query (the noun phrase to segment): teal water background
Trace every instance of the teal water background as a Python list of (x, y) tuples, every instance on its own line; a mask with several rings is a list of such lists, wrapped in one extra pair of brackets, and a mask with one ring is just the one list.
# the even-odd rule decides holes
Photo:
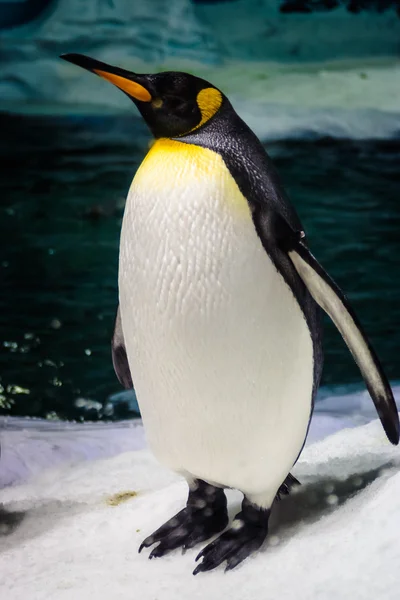
[[(79, 418), (83, 415), (74, 402), (80, 396), (104, 404), (108, 395), (120, 389), (112, 368), (110, 346), (117, 295), (118, 242), (125, 197), (134, 173), (146, 151), (150, 137), (139, 120), (125, 117), (24, 117), (4, 115), (0, 118), (2, 134), (0, 142), (0, 231), (1, 239), (0, 274), (0, 413), (6, 414), (69, 418)], [(375, 347), (391, 380), (399, 379), (400, 276), (400, 142), (307, 141), (268, 143), (267, 147), (305, 226), (313, 252), (348, 295)], [(323, 383), (347, 385), (361, 383), (359, 372), (339, 335), (327, 319), (325, 331), (326, 356)]]

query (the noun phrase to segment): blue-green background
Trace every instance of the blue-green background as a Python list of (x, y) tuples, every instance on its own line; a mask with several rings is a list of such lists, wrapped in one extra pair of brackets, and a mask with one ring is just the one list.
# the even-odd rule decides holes
[[(123, 146), (63, 149), (89, 125), (96, 128), (97, 123), (66, 118), (8, 118), (3, 119), (2, 157), (0, 170), (2, 203), (0, 224), (2, 244), (0, 325), (2, 338), (0, 365), (5, 396), (10, 404), (6, 412), (42, 416), (54, 411), (61, 417), (78, 417), (73, 401), (79, 396), (103, 401), (118, 388), (111, 364), (109, 345), (117, 299), (117, 270), (118, 244), (124, 199), (132, 177), (146, 150), (147, 134), (136, 119), (124, 124), (131, 129), (132, 141)], [(284, 142), (267, 145), (308, 232), (312, 248), (322, 263), (346, 291), (371, 337), (391, 379), (400, 378), (398, 355), (400, 317), (399, 240), (400, 143), (342, 142), (323, 140), (318, 142)], [(338, 334), (327, 321), (325, 345), (326, 351), (325, 384), (350, 383), (360, 380), (358, 371)], [(7, 386), (16, 386), (30, 390), (29, 394), (7, 392)], [(88, 129), (86, 138), (97, 138)]]
[[(92, 399), (104, 405), (108, 396), (120, 389), (112, 369), (110, 343), (117, 300), (117, 268), (119, 235), (125, 197), (132, 178), (148, 147), (149, 135), (136, 114), (65, 111), (57, 115), (53, 107), (46, 106), (40, 110), (14, 110), (9, 106), (0, 111), (0, 413), (46, 417), (81, 418), (85, 415), (76, 405), (76, 398)], [(378, 141), (324, 138), (279, 140), (265, 144), (277, 166), (289, 194), (303, 221), (313, 252), (348, 295), (372, 341), (391, 381), (400, 379), (400, 364), (398, 358), (400, 315), (399, 253), (400, 249), (400, 137), (395, 135), (391, 139)], [(323, 383), (327, 385), (360, 383), (360, 375), (339, 335), (327, 320), (325, 344), (326, 359)], [(11, 28), (11, 3), (0, 3), (0, 24), (10, 38), (3, 38), (2, 55), (12, 65), (11, 42), (20, 36), (26, 48), (35, 23)], [(47, 79), (38, 71), (32, 89), (22, 85), (25, 101), (34, 102), (36, 91), (44, 88)], [(245, 4), (213, 2), (226, 18)], [(48, 56), (55, 57), (60, 47), (35, 43), (37, 51), (44, 48)], [(393, 27), (399, 27), (393, 3), (385, 3), (386, 11), (392, 11)], [(35, 11), (41, 2), (28, 2), (32, 11), (26, 20), (40, 18)], [(251, 53), (242, 42), (239, 58), (252, 61)], [(215, 57), (223, 46), (223, 33), (215, 39)], [(14, 72), (2, 78), (0, 71), (0, 83), (14, 84)], [(364, 3), (363, 11), (378, 11), (374, 3)], [(87, 45), (95, 32), (88, 27), (84, 38)], [(97, 407), (89, 418), (105, 418)], [(369, 50), (371, 58), (379, 54), (379, 44)], [(209, 2), (195, 2), (199, 14)], [(42, 3), (45, 16), (51, 3)], [(129, 412), (119, 411), (113, 417), (126, 416)], [(35, 69), (36, 59), (33, 55), (30, 69)], [(324, 57), (330, 48), (320, 48)], [(216, 32), (223, 25), (214, 22)], [(349, 54), (358, 55), (356, 46)]]

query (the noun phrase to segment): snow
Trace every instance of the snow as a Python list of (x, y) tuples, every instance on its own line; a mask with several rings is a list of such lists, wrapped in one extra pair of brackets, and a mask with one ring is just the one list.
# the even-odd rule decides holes
[[(275, 506), (268, 541), (260, 552), (226, 575), (222, 568), (193, 578), (194, 559), (200, 548), (182, 553), (178, 550), (161, 559), (148, 561), (145, 550), (140, 556), (136, 551), (142, 540), (184, 505), (187, 485), (173, 474), (158, 465), (147, 450), (126, 452), (112, 458), (59, 467), (45, 471), (25, 484), (8, 487), (1, 492), (2, 512), (0, 517), (3, 536), (0, 557), (0, 596), (9, 600), (44, 599), (83, 600), (92, 597), (119, 599), (168, 600), (173, 598), (210, 599), (229, 599), (298, 600), (377, 599), (394, 600), (398, 598), (400, 579), (398, 567), (400, 556), (398, 533), (400, 525), (400, 452), (389, 444), (378, 420), (365, 425), (344, 430), (306, 447), (293, 472), (304, 483), (298, 492)], [(240, 494), (229, 491), (228, 496), (232, 516), (239, 508)], [(127, 493), (124, 500), (118, 503), (114, 495)]]
[[(49, 420), (8, 417), (0, 417), (0, 434), (1, 450), (0, 473), (0, 488), (21, 482), (39, 474), (45, 469), (64, 464), (75, 464), (82, 461), (111, 457), (124, 452), (145, 448), (145, 435), (140, 419), (113, 423), (69, 423)], [(367, 423), (376, 418), (375, 408), (367, 391), (350, 390), (346, 387), (321, 388), (307, 439), (307, 444), (320, 440), (344, 428), (350, 428)], [(134, 393), (124, 391), (110, 397), (111, 402), (124, 401), (137, 406)], [(400, 405), (400, 385), (394, 384), (392, 388), (399, 407)]]
[(0, 489), (5, 486), (17, 483), (38, 474), (45, 469), (65, 463), (76, 463), (81, 461), (113, 456), (122, 452), (143, 448), (145, 444), (143, 427), (140, 420), (111, 423), (69, 423), (36, 419), (0, 417), (0, 434), (1, 450), (0, 473)]

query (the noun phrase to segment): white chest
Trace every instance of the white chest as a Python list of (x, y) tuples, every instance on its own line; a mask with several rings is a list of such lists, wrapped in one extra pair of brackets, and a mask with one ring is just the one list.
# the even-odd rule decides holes
[[(311, 402), (313, 357), (310, 334), (302, 313), (293, 295), (265, 252), (255, 231), (247, 203), (217, 153), (176, 142), (158, 142), (137, 173), (128, 196), (121, 237), (119, 282), (121, 315), (130, 366), (149, 442), (157, 456), (174, 469), (256, 494), (282, 482), (302, 445), (308, 422)], [(283, 467), (276, 467), (277, 454), (282, 457)]]

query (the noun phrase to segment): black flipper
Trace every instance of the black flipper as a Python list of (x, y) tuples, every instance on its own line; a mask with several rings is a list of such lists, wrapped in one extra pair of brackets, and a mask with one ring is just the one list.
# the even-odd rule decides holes
[(112, 338), (112, 357), (114, 369), (120, 383), (126, 389), (133, 389), (133, 384), (126, 352), (119, 307), (118, 306), (116, 317), (113, 337)]
[(377, 356), (370, 343), (346, 297), (339, 287), (325, 271), (307, 247), (304, 232), (294, 230), (288, 223), (283, 216), (265, 206), (254, 206), (253, 218), (257, 232), (265, 249), (280, 269), (288, 284), (293, 288), (294, 283), (293, 276), (277, 253), (286, 254), (301, 280), (314, 300), (330, 317), (341, 334), (359, 368), (375, 406), (389, 441), (394, 445), (398, 445), (400, 429), (398, 413), (391, 388)]
[(302, 241), (300, 238), (288, 252), (296, 270), (312, 296), (319, 305), (330, 317), (341, 334), (361, 372), (387, 436), (391, 443), (397, 445), (399, 441), (399, 417), (391, 388), (374, 350), (371, 345), (345, 295), (337, 285), (325, 271)]
[(318, 387), (322, 368), (321, 326), (317, 309), (317, 304), (330, 316), (342, 335), (360, 369), (377, 410), (388, 438), (395, 445), (399, 440), (399, 418), (391, 389), (377, 358), (344, 294), (326, 273), (309, 251), (305, 242), (300, 220), (288, 199), (270, 159), (256, 136), (234, 112), (229, 102), (225, 99), (218, 115), (197, 130), (179, 139), (184, 142), (208, 148), (221, 156), (243, 195), (248, 201), (257, 233), (265, 250), (292, 290), (301, 307), (312, 335), (314, 347), (314, 395)]

